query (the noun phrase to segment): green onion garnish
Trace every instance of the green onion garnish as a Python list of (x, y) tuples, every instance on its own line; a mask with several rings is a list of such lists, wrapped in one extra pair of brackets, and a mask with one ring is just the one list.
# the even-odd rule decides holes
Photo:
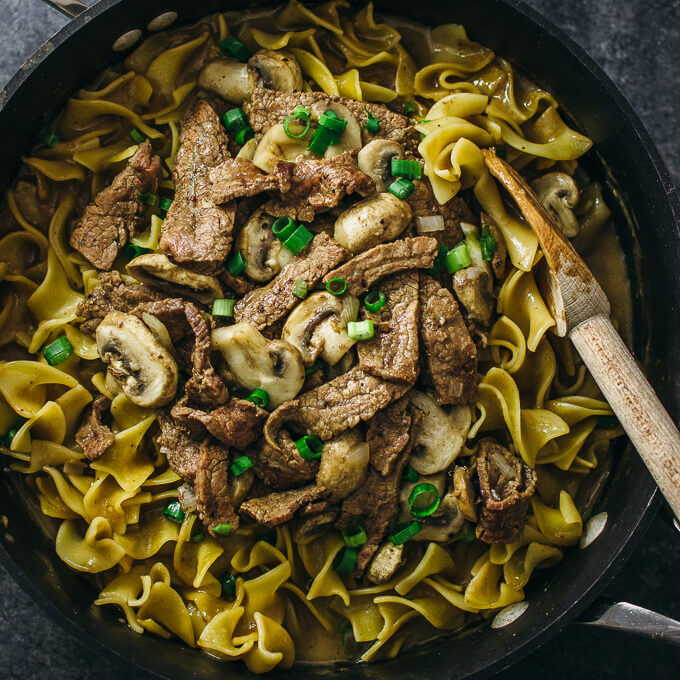
[(420, 521), (412, 520), (411, 522), (403, 523), (398, 525), (394, 528), (393, 532), (388, 535), (389, 540), (395, 545), (401, 545), (405, 543), (418, 533), (421, 529)]
[(226, 299), (216, 299), (213, 301), (212, 312), (212, 316), (218, 318), (232, 318), (234, 315), (234, 308), (236, 300), (233, 298), (228, 298)]
[(73, 353), (73, 346), (66, 336), (62, 336), (54, 341), (44, 348), (43, 355), (48, 364), (52, 366), (55, 366), (67, 360)]
[(244, 259), (240, 250), (229, 257), (227, 261), (227, 268), (229, 272), (232, 276), (237, 276), (243, 272), (246, 269), (247, 265)]
[(431, 515), (438, 509), (441, 499), (435, 486), (429, 483), (420, 483), (413, 488), (409, 497), (409, 505), (412, 515), (416, 517), (426, 517)]
[(302, 437), (295, 442), (296, 447), (302, 458), (306, 460), (313, 460), (321, 458), (324, 445), (321, 439), (312, 435), (307, 435)]
[(320, 360), (318, 360), (310, 366), (305, 368), (305, 376), (309, 376), (313, 374), (322, 369), (324, 363)]
[(446, 258), (446, 266), (449, 273), (454, 273), (470, 266), (471, 260), (467, 246), (465, 243), (460, 243), (447, 253)]
[(308, 282), (302, 279), (297, 279), (293, 291), (293, 295), (303, 300), (306, 296), (308, 291)]
[(144, 204), (154, 207), (158, 204), (158, 197), (156, 194), (148, 193), (138, 193), (137, 197), (137, 201)]
[(371, 291), (366, 294), (364, 301), (364, 305), (369, 312), (376, 312), (380, 310), (386, 303), (386, 298), (383, 292), (379, 291)]
[(358, 549), (346, 546), (345, 545), (338, 553), (334, 559), (333, 564), (333, 569), (340, 574), (351, 574), (355, 567), (358, 556)]
[(347, 327), (347, 334), (352, 340), (363, 341), (371, 339), (374, 334), (374, 324), (372, 320), (367, 319), (359, 322), (348, 322)]
[(239, 476), (245, 472), (253, 466), (252, 460), (247, 456), (242, 456), (237, 459), (234, 462), (230, 467), (231, 473), (235, 476)]
[(231, 599), (235, 598), (236, 590), (236, 578), (231, 572), (226, 572), (218, 578), (222, 588), (222, 595)]
[(606, 429), (614, 429), (617, 425), (617, 418), (613, 415), (604, 415), (598, 417), (597, 428)]
[(19, 430), (28, 419), (19, 416), (11, 427), (5, 434), (3, 438), (3, 444), (6, 448), (10, 448), (13, 440)]
[(307, 148), (314, 153), (320, 156), (324, 155), (329, 145), (336, 142), (334, 134), (327, 128), (319, 126), (313, 134)]
[(468, 543), (473, 541), (476, 537), (476, 527), (473, 523), (469, 523), (465, 535), (458, 539), (455, 539), (459, 542), (464, 543)]
[(202, 541), (205, 537), (203, 532), (200, 528), (198, 531), (192, 534), (190, 538), (191, 542), (196, 543), (198, 543)]
[(232, 525), (228, 523), (224, 523), (216, 525), (212, 529), (213, 533), (222, 536), (227, 536), (231, 534), (232, 529)]
[(130, 137), (136, 142), (139, 144), (143, 143), (145, 139), (144, 135), (141, 134), (136, 128), (132, 128), (129, 132)]
[(185, 517), (185, 514), (178, 500), (171, 500), (167, 502), (167, 503), (163, 511), (165, 518), (177, 524), (182, 524)]
[(404, 200), (413, 193), (415, 186), (410, 180), (403, 178), (399, 178), (388, 187), (388, 191), (400, 199)]
[(296, 230), (296, 225), (293, 219), (288, 216), (280, 216), (272, 223), (272, 232), (279, 241), (285, 242)]
[(408, 465), (405, 466), (402, 476), (402, 480), (409, 482), (416, 482), (419, 478), (418, 472)]
[(247, 401), (249, 401), (255, 404), (261, 408), (265, 408), (269, 403), (269, 395), (265, 390), (261, 388), (257, 388), (247, 397)]
[(161, 211), (166, 212), (169, 210), (172, 205), (173, 201), (173, 199), (167, 198), (162, 198), (159, 203), (159, 207)]
[(416, 104), (413, 100), (409, 100), (404, 102), (403, 106), (402, 111), (404, 115), (409, 116), (413, 114), (416, 110)]
[(302, 251), (313, 239), (314, 235), (302, 225), (299, 225), (295, 231), (282, 244), (295, 254), (297, 254)]
[(242, 147), (246, 142), (254, 137), (254, 130), (250, 127), (244, 127), (239, 130), (236, 134), (236, 143)]
[(40, 134), (40, 138), (43, 143), (47, 146), (51, 148), (62, 141), (60, 137), (54, 133), (47, 130), (43, 130)]
[(247, 121), (241, 108), (235, 108), (229, 110), (223, 115), (222, 120), (225, 126), (228, 131), (237, 131), (241, 129), (249, 127), (248, 121)]
[(242, 41), (233, 36), (228, 36), (218, 44), (222, 50), (222, 51), (241, 62), (246, 62), (251, 55), (250, 51)]
[[(310, 111), (299, 105), (298, 105), (291, 116), (285, 119), (283, 124), (285, 133), (289, 137), (296, 139), (300, 139), (306, 135), (311, 125)], [(298, 121), (303, 127), (302, 132), (295, 134), (290, 130), (289, 126), (292, 121)]]
[(326, 288), (328, 292), (335, 296), (339, 296), (345, 293), (347, 289), (347, 283), (345, 279), (341, 277), (334, 277), (329, 280), (326, 284)]
[(483, 260), (488, 261), (492, 259), (497, 247), (496, 241), (488, 226), (484, 226), (481, 231), (480, 242), (482, 258)]
[(446, 247), (440, 244), (438, 248), (438, 253), (436, 257), (434, 262), (433, 267), (423, 270), (428, 274), (432, 276), (437, 276), (441, 271), (445, 265), (446, 261), (446, 257), (448, 252)]
[(374, 133), (378, 133), (380, 129), (380, 120), (372, 116), (367, 107), (365, 108), (367, 115), (367, 121), (365, 126), (368, 131)]
[(148, 253), (153, 252), (151, 249), (140, 246), (130, 242), (124, 246), (121, 252), (124, 258), (128, 261), (130, 261), (141, 255)]
[(419, 179), (422, 175), (422, 165), (417, 161), (392, 158), (391, 163), (391, 176), (404, 177), (412, 179)]
[(319, 126), (320, 126), (334, 133), (341, 134), (346, 130), (347, 125), (347, 121), (338, 117), (334, 111), (328, 110), (326, 113), (321, 115), (319, 119)]
[(348, 547), (359, 547), (367, 542), (367, 535), (364, 529), (361, 525), (352, 525), (342, 530), (341, 533), (345, 542)]

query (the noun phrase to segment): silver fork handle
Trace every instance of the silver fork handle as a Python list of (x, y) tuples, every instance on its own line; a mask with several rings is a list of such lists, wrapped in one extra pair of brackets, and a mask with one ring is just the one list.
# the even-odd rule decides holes
[(41, 0), (70, 18), (76, 18), (89, 7), (79, 0)]

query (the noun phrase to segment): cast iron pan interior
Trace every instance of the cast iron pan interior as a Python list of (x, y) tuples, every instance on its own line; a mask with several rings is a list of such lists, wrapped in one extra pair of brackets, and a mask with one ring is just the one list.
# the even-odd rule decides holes
[[(549, 88), (595, 142), (596, 153), (590, 152), (589, 170), (623, 197), (631, 216), (627, 221), (612, 193), (608, 193), (627, 254), (635, 299), (636, 355), (648, 361), (648, 372), (661, 398), (674, 416), (679, 414), (680, 389), (673, 384), (672, 376), (680, 376), (680, 359), (672, 341), (680, 326), (676, 300), (680, 299), (680, 277), (674, 276), (680, 264), (677, 219), (680, 213), (672, 181), (650, 139), (633, 111), (599, 68), (570, 39), (517, 0), (471, 0), (447, 3), (430, 0), (377, 0), (377, 12), (402, 16), (430, 25), (451, 22), (464, 24), (472, 37), (513, 61), (539, 84)], [(596, 595), (651, 504), (656, 488), (639, 458), (632, 451), (620, 451), (618, 465), (598, 509), (606, 509), (610, 517), (607, 530), (587, 551), (571, 550), (562, 564), (528, 592), (529, 610), (512, 625), (500, 630), (484, 630), (459, 638), (447, 638), (391, 662), (336, 668), (304, 668), (272, 673), (271, 678), (351, 677), (359, 679), (458, 678), (500, 670), (568, 623)], [(0, 149), (0, 191), (4, 192), (18, 168), (20, 157), (28, 151), (42, 126), (60, 110), (69, 96), (122, 56), (108, 48), (125, 31), (145, 27), (149, 20), (168, 10), (179, 11), (179, 23), (187, 23), (213, 12), (266, 5), (262, 2), (203, 0), (103, 0), (65, 28), (27, 64), (0, 96), (0, 129), (6, 131)], [(18, 500), (8, 474), (1, 477), (0, 515), (7, 515), (12, 542), (0, 541), (0, 557), (19, 582), (49, 612), (89, 646), (107, 648), (121, 658), (167, 678), (252, 678), (242, 663), (219, 665), (200, 652), (147, 635), (138, 636), (121, 625), (113, 608), (102, 610), (90, 606), (96, 591), (57, 559), (52, 543), (41, 537)], [(598, 155), (607, 160), (608, 175)]]

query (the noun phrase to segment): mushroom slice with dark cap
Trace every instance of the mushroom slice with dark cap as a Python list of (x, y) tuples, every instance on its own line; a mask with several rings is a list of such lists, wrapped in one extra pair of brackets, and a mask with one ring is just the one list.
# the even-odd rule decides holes
[(403, 150), (401, 146), (398, 142), (387, 139), (374, 139), (368, 143), (359, 151), (357, 159), (358, 167), (374, 180), (377, 192), (386, 192), (389, 186), (394, 180), (391, 170), (391, 163), (392, 159), (399, 159), (403, 157)]
[(531, 185), (538, 198), (545, 208), (555, 219), (564, 235), (570, 238), (577, 236), (580, 231), (580, 225), (578, 219), (574, 213), (574, 209), (579, 202), (580, 194), (577, 184), (571, 176), (563, 172), (550, 172), (533, 181)]

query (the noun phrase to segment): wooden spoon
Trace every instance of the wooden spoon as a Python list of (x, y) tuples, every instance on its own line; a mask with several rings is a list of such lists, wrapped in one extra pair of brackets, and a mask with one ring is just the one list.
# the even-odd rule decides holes
[(510, 194), (537, 237), (544, 255), (537, 272), (541, 290), (556, 322), (556, 334), (570, 338), (675, 514), (680, 519), (680, 434), (635, 360), (610, 321), (610, 304), (604, 292), (589, 269), (523, 178), (492, 151), (484, 150), (484, 161), (490, 172)]

